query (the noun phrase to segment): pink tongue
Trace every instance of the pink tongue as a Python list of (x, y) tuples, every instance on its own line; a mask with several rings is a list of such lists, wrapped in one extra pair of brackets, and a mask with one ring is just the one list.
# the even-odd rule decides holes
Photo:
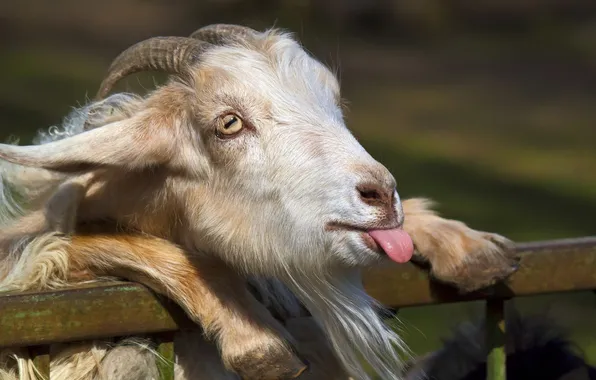
[(380, 246), (390, 259), (398, 263), (404, 263), (409, 261), (413, 254), (414, 249), (412, 240), (408, 233), (401, 229), (391, 229), (389, 230), (372, 230), (368, 231), (369, 234), (379, 246)]

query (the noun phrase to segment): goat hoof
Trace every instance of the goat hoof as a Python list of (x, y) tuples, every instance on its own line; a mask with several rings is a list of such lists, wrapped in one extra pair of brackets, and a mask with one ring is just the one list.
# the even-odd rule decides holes
[(290, 351), (286, 349), (272, 349), (268, 350), (255, 350), (229, 361), (230, 367), (244, 380), (289, 380), (298, 378), (301, 374), (307, 370), (308, 366)]
[(520, 257), (515, 250), (512, 242), (506, 238), (497, 234), (475, 231), (477, 234), (474, 239), (469, 238), (461, 247), (468, 247), (467, 252), (461, 254), (462, 259), (460, 263), (447, 270), (441, 270), (440, 265), (432, 265), (434, 270), (433, 276), (440, 281), (449, 283), (455, 286), (462, 292), (469, 292), (488, 287), (509, 277), (519, 269), (519, 265)]

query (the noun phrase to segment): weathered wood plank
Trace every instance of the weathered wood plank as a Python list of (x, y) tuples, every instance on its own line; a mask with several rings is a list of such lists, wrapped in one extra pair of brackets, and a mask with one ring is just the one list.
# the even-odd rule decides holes
[[(59, 342), (127, 335), (157, 333), (177, 330), (179, 326), (190, 324), (183, 312), (171, 302), (157, 296), (142, 285), (133, 283), (113, 283), (64, 290), (0, 295), (0, 347), (42, 345), (52, 342)], [(523, 254), (521, 269), (507, 281), (484, 292), (462, 295), (453, 288), (429, 280), (426, 272), (412, 265), (388, 265), (365, 274), (364, 282), (368, 292), (384, 304), (394, 308), (428, 304), (486, 299), (492, 297), (501, 298), (568, 291), (596, 289), (596, 237), (589, 238), (526, 244), (517, 246)]]
[(50, 291), (30, 293), (8, 294), (0, 296), (0, 347), (41, 345), (58, 342), (147, 333), (154, 333), (177, 330), (180, 323), (189, 323), (179, 308), (173, 306), (171, 302), (158, 297), (142, 285), (130, 283), (113, 283), (58, 291)]
[(364, 277), (364, 284), (370, 295), (389, 307), (403, 307), (486, 299), (491, 297), (505, 298), (561, 292), (596, 289), (596, 237), (518, 244), (517, 249), (522, 255), (521, 268), (507, 280), (483, 291), (465, 294), (461, 294), (454, 288), (429, 280), (427, 272), (412, 265), (400, 265), (389, 263), (382, 268), (368, 271)]

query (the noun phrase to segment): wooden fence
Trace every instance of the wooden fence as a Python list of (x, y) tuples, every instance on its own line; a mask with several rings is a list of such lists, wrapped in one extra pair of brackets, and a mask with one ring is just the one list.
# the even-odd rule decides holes
[[(27, 347), (42, 375), (49, 379), (49, 345), (53, 343), (137, 335), (151, 335), (165, 361), (159, 361), (161, 379), (170, 380), (174, 378), (174, 354), (173, 333), (180, 328), (191, 325), (184, 312), (169, 300), (155, 294), (142, 285), (128, 282), (115, 282), (98, 285), (53, 291), (4, 294), (0, 296), (0, 349), (8, 347)], [(387, 306), (397, 309), (404, 307), (478, 300), (486, 300), (486, 312), (488, 341), (491, 348), (488, 357), (487, 380), (504, 380), (506, 367), (504, 345), (505, 330), (503, 302), (514, 297), (596, 289), (596, 236), (574, 239), (518, 244), (517, 249), (522, 255), (521, 269), (506, 281), (496, 285), (487, 290), (463, 295), (453, 288), (429, 280), (427, 273), (412, 265), (392, 265), (365, 273), (365, 286), (371, 295)]]

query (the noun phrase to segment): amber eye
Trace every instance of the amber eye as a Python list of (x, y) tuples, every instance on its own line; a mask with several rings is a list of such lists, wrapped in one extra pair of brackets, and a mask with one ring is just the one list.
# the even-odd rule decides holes
[(243, 121), (238, 115), (230, 113), (223, 116), (218, 119), (217, 126), (217, 134), (229, 136), (237, 133), (241, 131), (243, 127)]

